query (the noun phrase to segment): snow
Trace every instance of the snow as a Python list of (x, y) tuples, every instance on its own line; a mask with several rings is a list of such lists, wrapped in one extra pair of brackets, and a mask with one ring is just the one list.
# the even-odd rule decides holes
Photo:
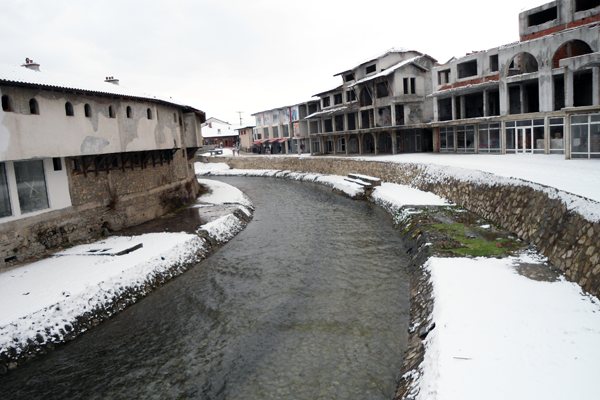
[(436, 324), (425, 340), (425, 359), (420, 368), (422, 375), (412, 390), (418, 400), (451, 399), (556, 399), (597, 398), (600, 384), (596, 376), (597, 361), (600, 357), (600, 303), (597, 298), (582, 294), (578, 286), (563, 279), (553, 282), (535, 281), (515, 272), (515, 262), (535, 262), (525, 255), (518, 259), (514, 257), (503, 259), (432, 258), (426, 263), (433, 285), (434, 306), (432, 320)]
[[(100, 306), (108, 300), (125, 292), (127, 288), (141, 287), (146, 281), (175, 267), (199, 261), (199, 256), (205, 253), (205, 240), (198, 235), (185, 233), (149, 233), (137, 236), (114, 236), (91, 244), (81, 245), (56, 253), (53, 257), (11, 269), (0, 273), (0, 326), (0, 352), (6, 351), (8, 347), (25, 343), (40, 333), (45, 340), (56, 333), (62, 339), (61, 329), (70, 324), (79, 316)], [(207, 181), (202, 183), (211, 189), (212, 193), (199, 199), (211, 204), (237, 204), (247, 215), (253, 206), (249, 199), (238, 189), (220, 182)], [(219, 243), (230, 239), (243, 228), (242, 223), (231, 213), (198, 227)], [(117, 256), (111, 255), (140, 244), (141, 247), (127, 254)], [(199, 208), (200, 213), (205, 208)]]
[(440, 206), (453, 204), (446, 200), (432, 193), (421, 191), (408, 186), (390, 183), (382, 183), (381, 186), (375, 187), (371, 196), (376, 203), (386, 206), (393, 215), (401, 208), (408, 205), (415, 206), (422, 206), (429, 205)]

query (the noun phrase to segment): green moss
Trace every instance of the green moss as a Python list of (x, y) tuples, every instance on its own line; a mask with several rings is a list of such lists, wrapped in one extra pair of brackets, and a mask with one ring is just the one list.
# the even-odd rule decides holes
[[(443, 250), (462, 255), (481, 256), (500, 256), (506, 254), (514, 247), (514, 243), (510, 240), (505, 238), (491, 241), (481, 238), (468, 238), (466, 235), (466, 229), (464, 225), (460, 223), (453, 223), (451, 224), (435, 224), (430, 226), (430, 228), (446, 233), (450, 240), (453, 244), (447, 248), (443, 248)], [(481, 231), (485, 231), (483, 228)]]

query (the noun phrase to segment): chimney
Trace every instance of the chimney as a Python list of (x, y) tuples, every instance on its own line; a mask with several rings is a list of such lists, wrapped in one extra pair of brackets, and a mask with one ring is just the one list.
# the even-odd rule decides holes
[(40, 71), (39, 66), (40, 68), (40, 64), (36, 63), (32, 60), (28, 58), (27, 57), (25, 62), (22, 66), (35, 71)]
[(114, 78), (114, 77), (110, 76), (112, 77), (106, 77), (105, 82), (111, 83), (117, 85), (119, 85), (119, 80)]

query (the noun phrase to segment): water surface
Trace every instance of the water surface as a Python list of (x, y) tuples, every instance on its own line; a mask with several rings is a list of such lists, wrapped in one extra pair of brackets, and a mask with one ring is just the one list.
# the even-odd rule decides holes
[(72, 342), (0, 379), (2, 398), (27, 399), (263, 399), (388, 399), (392, 393), (406, 343), (409, 309), (409, 289), (400, 234), (394, 230), (389, 215), (372, 203), (347, 199), (320, 185), (269, 178), (220, 177), (214, 178), (237, 186), (251, 198), (256, 207), (254, 218), (245, 230), (205, 261), (135, 305)]

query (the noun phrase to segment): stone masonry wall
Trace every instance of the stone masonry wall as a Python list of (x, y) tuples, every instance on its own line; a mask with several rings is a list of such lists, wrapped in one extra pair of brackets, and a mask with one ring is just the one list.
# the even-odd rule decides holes
[(111, 170), (109, 174), (101, 172), (97, 175), (93, 173), (72, 175), (72, 162), (66, 161), (72, 202), (73, 206), (62, 210), (56, 210), (34, 216), (0, 224), (0, 269), (22, 261), (47, 256), (61, 247), (96, 239), (113, 231), (137, 225), (160, 216), (196, 198), (199, 187), (193, 171), (188, 166), (188, 159), (177, 152), (170, 164), (151, 166), (141, 169)]
[[(272, 169), (340, 175), (344, 176), (350, 173), (358, 173), (377, 177), (387, 182), (409, 185), (424, 191), (432, 192), (472, 211), (514, 232), (522, 239), (537, 246), (539, 252), (549, 258), (549, 263), (563, 271), (567, 279), (577, 283), (586, 291), (596, 296), (600, 294), (600, 222), (589, 221), (579, 214), (569, 210), (561, 200), (550, 198), (547, 193), (525, 185), (491, 184), (467, 182), (451, 177), (434, 175), (421, 165), (362, 161), (331, 158), (263, 157), (239, 157), (225, 159), (231, 167), (243, 169)], [(223, 158), (205, 158), (204, 161), (224, 162)]]

